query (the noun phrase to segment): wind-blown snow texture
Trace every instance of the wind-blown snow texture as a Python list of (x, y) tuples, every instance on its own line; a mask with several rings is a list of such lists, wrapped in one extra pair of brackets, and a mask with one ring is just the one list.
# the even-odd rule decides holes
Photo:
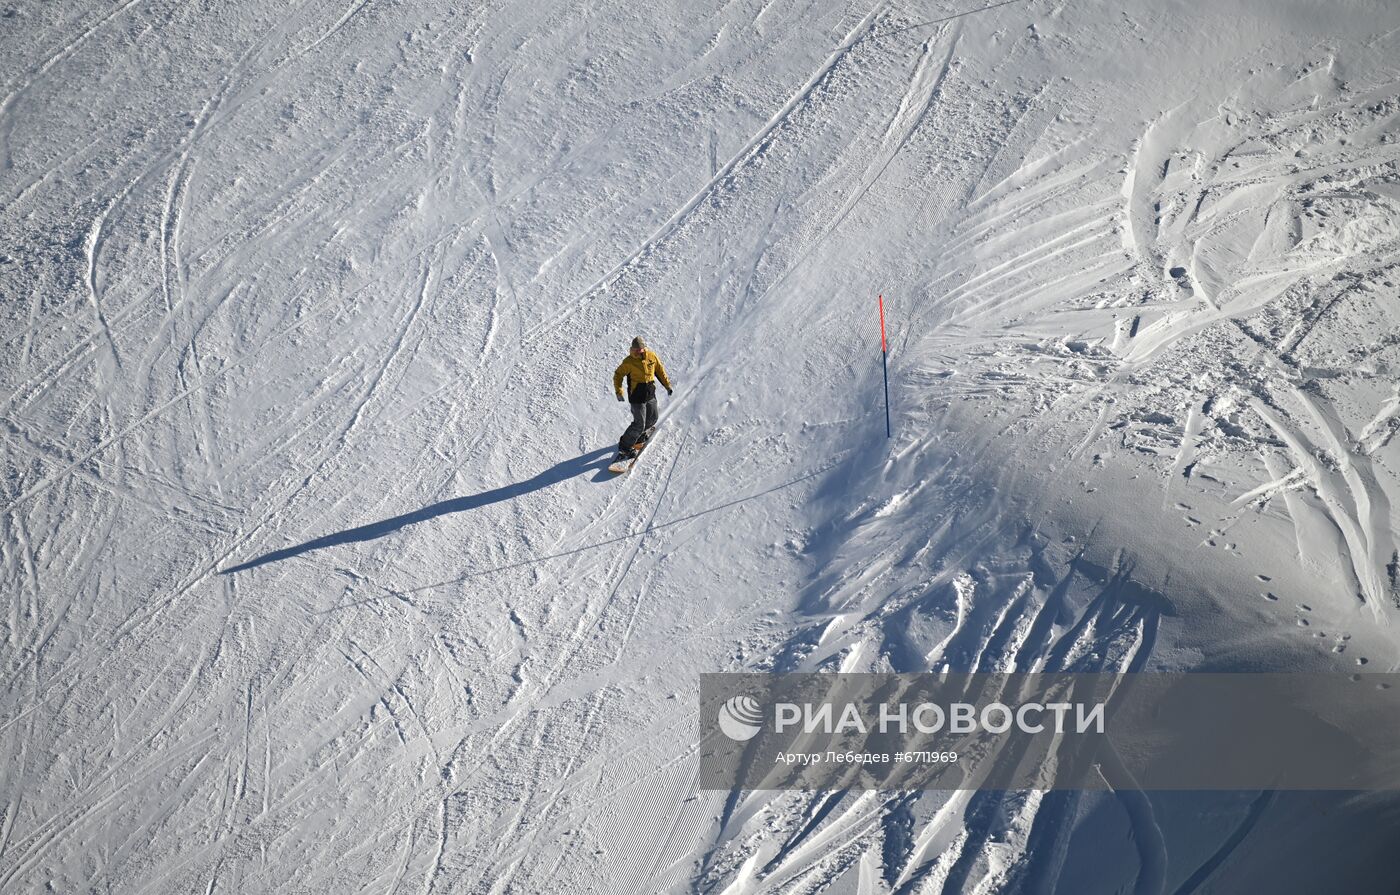
[[(1394, 891), (1397, 799), (1387, 796), (699, 792), (694, 788), (697, 674), (716, 670), (1396, 669), (1400, 476), (1400, 10), (1393, 3), (1024, 1), (982, 9), (929, 2), (535, 3), (12, 1), (0, 4), (0, 294), (3, 298), (3, 695), (0, 699), (0, 890), (163, 892), (1186, 892)], [(625, 421), (608, 379), (636, 332), (656, 346), (679, 385), (644, 461), (622, 480), (601, 471)], [(895, 440), (884, 441), (875, 294), (889, 306)]]

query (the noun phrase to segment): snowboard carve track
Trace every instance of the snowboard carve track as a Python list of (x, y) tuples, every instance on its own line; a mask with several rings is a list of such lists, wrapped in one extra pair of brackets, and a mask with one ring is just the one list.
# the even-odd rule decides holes
[[(1130, 671), (1143, 668), (1154, 647), (1157, 612), (1152, 594), (1141, 594), (1131, 583), (1131, 568), (1097, 569), (1075, 561), (1055, 590), (1043, 596), (1029, 578), (1012, 570), (1022, 566), (1020, 561), (1005, 562), (1007, 569), (983, 580), (982, 586), (966, 572), (942, 586), (957, 615), (949, 633), (923, 667), (936, 669), (947, 660), (954, 666), (978, 670)], [(1003, 809), (1024, 797), (996, 793), (960, 793), (938, 811), (943, 820), (929, 826), (926, 834), (934, 842), (938, 830), (961, 826), (964, 831), (949, 848), (929, 854), (916, 847), (903, 862), (884, 871), (898, 879), (899, 891), (913, 891), (916, 883), (937, 884), (937, 891), (962, 891), (1001, 878), (988, 875), (991, 862), (1005, 866), (1007, 845), (1029, 842), (1030, 829), (1039, 817), (1040, 794), (1030, 794), (1023, 807), (1004, 815)], [(826, 878), (874, 847), (868, 838), (888, 803), (885, 800), (862, 800), (836, 815), (820, 810), (822, 797), (791, 793), (760, 797), (773, 813), (796, 826), (799, 811), (809, 818), (798, 839), (831, 846), (794, 849), (792, 840), (781, 847), (764, 843), (766, 837), (755, 829), (747, 831), (756, 841), (743, 864), (754, 875), (754, 884), (777, 888), (799, 879)], [(1071, 587), (1097, 588), (1098, 594), (1081, 612), (1076, 622), (1055, 636), (1053, 618), (1063, 609), (1064, 594)], [(890, 630), (879, 636), (867, 624), (848, 632), (847, 637), (895, 636), (911, 622), (902, 613), (891, 610), (884, 613)], [(868, 593), (867, 575), (849, 575), (842, 587)], [(725, 839), (732, 842), (754, 842), (727, 823)], [(897, 659), (900, 655), (883, 646), (868, 653)], [(1149, 867), (1139, 881), (1150, 891), (1154, 877)], [(859, 846), (854, 853), (842, 852), (836, 842)], [(991, 565), (985, 543), (975, 554)], [(947, 794), (921, 793), (916, 798), (947, 798)], [(824, 651), (841, 649), (841, 641), (824, 644)], [(993, 819), (1008, 816), (1009, 827)], [(851, 830), (850, 839), (840, 840), (844, 830)], [(1161, 858), (1160, 843), (1150, 852)], [(895, 670), (920, 670), (896, 664)], [(1140, 795), (1125, 796), (1135, 805)], [(726, 857), (731, 867), (740, 856)]]
[(824, 83), (860, 40), (869, 34), (880, 12), (886, 4), (884, 0), (879, 0), (816, 71), (744, 146), (727, 161), (711, 179), (707, 182), (626, 258), (593, 283), (563, 311), (526, 332), (524, 338), (526, 344), (532, 344), (574, 314), (593, 297), (609, 288), (625, 272), (680, 230), (688, 218), (725, 183), (730, 180), (736, 170), (763, 155), (766, 147), (795, 112), (809, 102), (815, 91)]
[(145, 0), (127, 0), (121, 5), (104, 15), (100, 16), (97, 21), (81, 30), (79, 34), (31, 70), (27, 76), (22, 76), (10, 86), (4, 99), (0, 101), (0, 170), (12, 169), (11, 147), (15, 104), (32, 87), (36, 80), (46, 75), (50, 70), (70, 57), (93, 35), (114, 19)]
[[(1371, 555), (1370, 544), (1380, 537), (1369, 528), (1369, 503), (1365, 500), (1364, 489), (1359, 501), (1354, 493), (1346, 494), (1354, 500), (1346, 500), (1333, 474), (1317, 461), (1310, 444), (1261, 401), (1252, 399), (1250, 405), (1288, 447), (1299, 467), (1304, 470), (1333, 523), (1347, 546), (1347, 558), (1361, 597), (1368, 606), (1377, 624), (1389, 624), (1385, 614), (1387, 589), (1381, 580), (1379, 571), (1384, 562)], [(1343, 475), (1342, 484), (1349, 489), (1350, 484)]]

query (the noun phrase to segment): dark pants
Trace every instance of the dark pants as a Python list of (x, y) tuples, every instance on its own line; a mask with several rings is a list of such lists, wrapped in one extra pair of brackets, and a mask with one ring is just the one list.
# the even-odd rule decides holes
[(620, 438), (619, 449), (624, 452), (630, 452), (636, 443), (641, 440), (644, 433), (656, 425), (659, 413), (657, 399), (653, 398), (645, 402), (630, 404), (633, 417), (632, 422)]

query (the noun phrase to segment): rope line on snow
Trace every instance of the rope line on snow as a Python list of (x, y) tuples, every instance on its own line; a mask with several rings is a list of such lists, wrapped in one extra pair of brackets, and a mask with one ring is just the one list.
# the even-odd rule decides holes
[(652, 532), (691, 521), (702, 516), (717, 512), (814, 478), (838, 466), (855, 449), (847, 449), (838, 453), (835, 458), (814, 470), (790, 480), (744, 496), (659, 523), (649, 524), (641, 529), (558, 553), (534, 557), (503, 565), (467, 573), (457, 577), (405, 589), (390, 588), (380, 584), (391, 595), (400, 597), (463, 582), (481, 576), (514, 569), (578, 554), (602, 547), (642, 537)]
[(939, 18), (912, 24), (885, 32), (873, 33), (867, 36), (864, 40), (875, 40), (931, 25), (939, 24), (1011, 4), (1029, 2), (1029, 0), (1000, 0), (1000, 2), (952, 14)]

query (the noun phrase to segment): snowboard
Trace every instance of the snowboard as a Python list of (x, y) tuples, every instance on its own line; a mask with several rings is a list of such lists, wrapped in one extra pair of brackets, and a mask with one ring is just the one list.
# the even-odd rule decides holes
[(624, 474), (634, 466), (655, 432), (654, 427), (645, 433), (642, 438), (634, 445), (636, 454), (629, 458), (619, 455), (608, 468), (609, 472), (616, 474)]

